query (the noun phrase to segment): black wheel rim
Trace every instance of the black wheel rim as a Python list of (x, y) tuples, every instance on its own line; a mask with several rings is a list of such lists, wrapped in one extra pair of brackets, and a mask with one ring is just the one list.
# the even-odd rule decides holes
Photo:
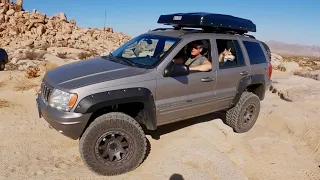
[(255, 116), (255, 110), (256, 110), (255, 106), (251, 104), (252, 105), (247, 106), (244, 112), (243, 117), (243, 124), (246, 125), (250, 125), (250, 123), (254, 120)]
[(132, 153), (132, 139), (126, 134), (122, 132), (116, 131), (111, 131), (102, 135), (97, 141), (95, 147), (95, 153), (100, 161), (101, 161), (106, 164), (112, 165), (116, 165), (123, 162), (128, 160), (131, 157)]

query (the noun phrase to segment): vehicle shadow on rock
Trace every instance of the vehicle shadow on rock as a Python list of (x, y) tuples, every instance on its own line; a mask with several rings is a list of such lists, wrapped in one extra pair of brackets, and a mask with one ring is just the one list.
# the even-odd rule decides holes
[(221, 112), (214, 112), (216, 113), (212, 113), (204, 115), (197, 117), (191, 118), (177, 122), (168, 124), (166, 125), (159, 126), (157, 130), (155, 131), (147, 131), (146, 129), (146, 135), (150, 135), (153, 139), (159, 140), (161, 135), (164, 135), (187, 127), (190, 126), (201, 123), (208, 122), (213, 120), (220, 119), (225, 123), (226, 116), (225, 113)]
[(183, 176), (179, 174), (174, 174), (168, 179), (171, 180), (184, 180)]
[(142, 163), (146, 160), (149, 155), (151, 151), (151, 145), (149, 140), (148, 139), (147, 137), (146, 139), (147, 147), (145, 155), (142, 161)]

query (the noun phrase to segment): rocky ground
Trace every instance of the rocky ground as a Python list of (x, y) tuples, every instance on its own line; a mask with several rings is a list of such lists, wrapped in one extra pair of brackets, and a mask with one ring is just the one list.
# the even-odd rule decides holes
[[(134, 171), (124, 175), (104, 179), (198, 179), (235, 179), (239, 180), (243, 179), (262, 180), (281, 179), (300, 180), (305, 179), (320, 180), (320, 126), (319, 119), (320, 97), (319, 92), (320, 82), (313, 79), (296, 76), (289, 73), (275, 70), (273, 78), (276, 83), (267, 93), (266, 98), (262, 103), (260, 117), (252, 130), (244, 134), (236, 134), (222, 122), (223, 114), (212, 114), (170, 125), (161, 127), (160, 131), (162, 135), (159, 140), (155, 140), (148, 136), (150, 150), (146, 159), (140, 167)], [(103, 179), (89, 171), (80, 159), (78, 148), (78, 141), (70, 140), (47, 126), (44, 120), (38, 118), (35, 103), (35, 95), (41, 76), (34, 78), (28, 79), (23, 71), (3, 71), (0, 77), (0, 131), (2, 139), (0, 146), (0, 179)], [(281, 93), (295, 95), (287, 97), (290, 101), (281, 99)], [(300, 87), (309, 88), (302, 92)], [(46, 71), (45, 66), (41, 70)]]

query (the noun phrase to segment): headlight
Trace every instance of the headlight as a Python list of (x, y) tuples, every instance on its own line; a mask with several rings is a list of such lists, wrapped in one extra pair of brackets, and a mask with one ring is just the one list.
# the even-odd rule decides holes
[(77, 94), (74, 94), (66, 92), (56, 89), (55, 88), (51, 95), (49, 100), (49, 104), (50, 106), (55, 108), (59, 110), (65, 111), (69, 111), (75, 104), (77, 100)]

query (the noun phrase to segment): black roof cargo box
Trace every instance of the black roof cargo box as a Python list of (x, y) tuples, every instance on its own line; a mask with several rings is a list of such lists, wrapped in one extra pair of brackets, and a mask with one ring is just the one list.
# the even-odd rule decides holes
[(192, 13), (177, 13), (173, 14), (161, 15), (158, 20), (158, 24), (171, 25), (177, 27), (183, 27), (204, 28), (208, 28), (239, 32), (246, 33), (250, 31), (252, 32), (256, 32), (256, 26), (252, 21), (245, 19), (229, 15), (219, 14), (200, 12), (196, 12)]

